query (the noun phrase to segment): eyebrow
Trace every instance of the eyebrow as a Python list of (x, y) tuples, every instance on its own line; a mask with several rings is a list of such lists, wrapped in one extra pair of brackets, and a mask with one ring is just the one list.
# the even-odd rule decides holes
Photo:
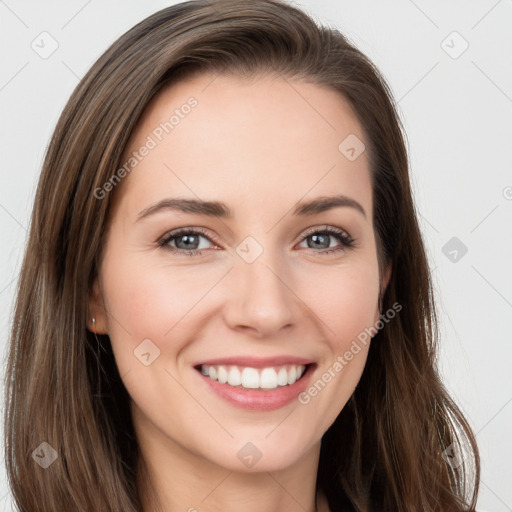
[[(218, 201), (206, 201), (197, 199), (177, 198), (166, 198), (147, 208), (141, 211), (138, 216), (136, 222), (156, 213), (169, 210), (179, 211), (185, 213), (194, 213), (211, 217), (229, 219), (233, 218), (233, 213), (225, 203)], [(296, 204), (292, 215), (299, 216), (312, 216), (339, 207), (349, 207), (354, 209), (360, 213), (366, 219), (366, 212), (360, 203), (353, 199), (343, 195), (337, 195), (333, 196), (323, 196), (307, 201), (303, 201)]]

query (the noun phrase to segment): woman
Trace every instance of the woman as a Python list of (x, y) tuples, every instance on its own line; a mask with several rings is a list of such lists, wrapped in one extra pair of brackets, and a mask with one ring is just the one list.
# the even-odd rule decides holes
[(441, 383), (435, 366), (436, 318), (426, 256), (411, 196), (406, 152), (401, 128), (386, 82), (371, 62), (336, 30), (320, 27), (300, 10), (274, 0), (187, 2), (157, 12), (126, 33), (96, 62), (77, 87), (60, 118), (43, 165), (19, 287), (9, 355), (6, 404), (6, 464), (14, 499), (22, 511), (138, 511), (211, 510), (278, 511), (474, 511), (479, 481), (479, 455), (472, 431)]

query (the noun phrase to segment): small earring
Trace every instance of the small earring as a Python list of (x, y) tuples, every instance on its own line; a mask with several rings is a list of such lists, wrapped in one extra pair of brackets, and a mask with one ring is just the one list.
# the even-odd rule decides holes
[(92, 331), (97, 342), (97, 357), (99, 358), (101, 355), (101, 351), (102, 349), (105, 353), (106, 351), (102, 345), (97, 335), (98, 334), (96, 330), (95, 321), (95, 317), (92, 317), (93, 328)]

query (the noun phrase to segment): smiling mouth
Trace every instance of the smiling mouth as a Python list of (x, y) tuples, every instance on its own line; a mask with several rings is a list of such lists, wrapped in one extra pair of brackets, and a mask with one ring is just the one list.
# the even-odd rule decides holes
[(246, 367), (235, 365), (208, 365), (204, 364), (195, 366), (195, 369), (207, 378), (232, 387), (242, 389), (250, 389), (262, 391), (269, 391), (290, 386), (303, 378), (315, 364), (311, 363), (306, 365), (290, 364), (260, 368)]

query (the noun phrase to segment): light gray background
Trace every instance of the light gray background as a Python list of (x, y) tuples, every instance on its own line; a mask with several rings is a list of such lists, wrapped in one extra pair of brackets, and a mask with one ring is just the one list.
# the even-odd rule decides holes
[[(512, 321), (511, 236), (512, 204), (512, 24), (512, 0), (453, 1), (399, 0), (388, 1), (304, 0), (296, 2), (321, 21), (339, 28), (376, 63), (390, 83), (407, 133), (414, 191), (437, 293), (443, 338), (440, 365), (447, 386), (475, 429), (482, 454), (482, 476), (479, 511), (496, 512), (512, 511), (512, 429), (511, 342)], [(73, 0), (66, 2), (0, 0), (0, 113), (1, 176), (0, 203), (1, 252), (0, 259), (0, 302), (1, 348), (5, 348), (12, 305), (36, 183), (49, 137), (71, 92), (89, 67), (116, 38), (149, 14), (177, 2)], [(0, 511), (12, 510), (3, 465), (0, 469)], [(456, 259), (452, 246), (442, 249), (454, 236), (469, 249), (464, 256), (458, 248)], [(39, 53), (51, 50), (52, 38), (59, 44), (55, 52), (44, 59), (30, 45), (38, 46)], [(39, 35), (46, 30), (52, 37)]]

